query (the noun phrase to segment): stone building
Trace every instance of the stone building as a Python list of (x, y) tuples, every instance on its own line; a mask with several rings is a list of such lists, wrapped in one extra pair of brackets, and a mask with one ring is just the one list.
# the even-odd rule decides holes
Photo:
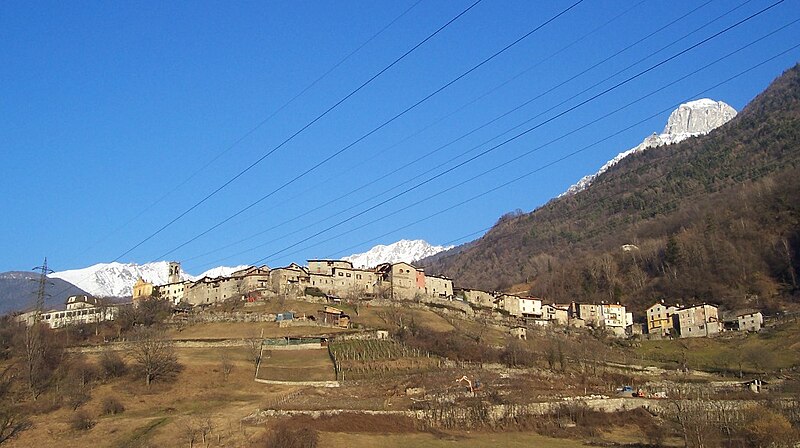
[(455, 296), (463, 298), (464, 301), (476, 307), (492, 309), (496, 307), (494, 300), (494, 294), (488, 292), (477, 290), (461, 288), (457, 288), (454, 292)]
[(567, 325), (569, 321), (569, 312), (567, 307), (560, 307), (554, 304), (543, 304), (541, 308), (541, 312), (542, 318), (551, 322), (555, 324), (562, 325)]
[(646, 310), (647, 328), (648, 334), (654, 334), (664, 336), (669, 335), (673, 328), (673, 316), (680, 307), (672, 306), (666, 306), (662, 300), (654, 304)]
[(422, 278), (424, 282), (423, 286), (425, 295), (442, 298), (448, 298), (453, 296), (453, 283), (451, 279), (443, 276), (426, 275)]
[(230, 277), (238, 279), (238, 288), (241, 293), (247, 295), (263, 291), (271, 290), (270, 275), (270, 270), (265, 264), (259, 267), (253, 266), (232, 273)]
[(150, 297), (152, 296), (154, 291), (154, 284), (146, 281), (141, 277), (139, 277), (133, 287), (133, 293), (132, 297), (135, 303), (139, 300)]
[(745, 311), (743, 312), (739, 312), (736, 316), (738, 324), (738, 329), (741, 331), (745, 331), (758, 332), (761, 330), (763, 323), (763, 316), (761, 312), (757, 311)]
[(696, 306), (687, 307), (677, 310), (673, 316), (673, 324), (678, 336), (682, 338), (695, 337), (704, 337), (716, 335), (722, 331), (723, 325), (718, 313), (718, 308), (712, 305), (704, 304)]
[(309, 271), (305, 268), (292, 262), (289, 266), (274, 269), (270, 271), (270, 284), (273, 292), (283, 295), (300, 295), (304, 294), (305, 287), (310, 286), (310, 278)]
[(308, 274), (323, 274), (332, 275), (335, 268), (346, 269), (353, 269), (353, 264), (349, 261), (344, 260), (322, 259), (315, 259), (311, 260), (308, 260)]
[(396, 300), (413, 300), (419, 292), (417, 280), (417, 269), (413, 266), (404, 262), (391, 264), (387, 263), (381, 264), (376, 267), (376, 274), (378, 282), (387, 287), (386, 290), (390, 298)]
[(193, 282), (187, 280), (174, 283), (170, 283), (163, 285), (158, 285), (153, 288), (153, 292), (160, 298), (168, 301), (173, 304), (177, 304), (184, 301), (190, 287), (192, 286)]

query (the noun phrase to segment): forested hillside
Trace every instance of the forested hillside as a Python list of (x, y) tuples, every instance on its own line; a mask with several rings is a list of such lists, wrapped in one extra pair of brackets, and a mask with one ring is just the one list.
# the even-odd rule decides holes
[(626, 158), (599, 178), (585, 191), (555, 199), (531, 213), (506, 215), (481, 239), (420, 263), (430, 272), (451, 276), (459, 286), (495, 290), (522, 283), (529, 285), (531, 293), (553, 301), (619, 301), (640, 312), (656, 298), (682, 303), (710, 301), (732, 308), (746, 306), (775, 310), (799, 298), (800, 270), (800, 66), (796, 66), (777, 78), (767, 90), (755, 98), (736, 118), (706, 136), (694, 138), (678, 144), (659, 147)]

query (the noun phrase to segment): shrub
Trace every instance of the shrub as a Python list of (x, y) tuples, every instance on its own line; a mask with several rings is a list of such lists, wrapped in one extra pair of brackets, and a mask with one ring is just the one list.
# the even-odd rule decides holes
[(326, 297), (326, 294), (318, 288), (316, 287), (306, 287), (304, 291), (305, 296), (320, 297)]
[(94, 420), (90, 417), (86, 411), (82, 410), (78, 410), (71, 416), (69, 424), (72, 429), (78, 431), (88, 430), (92, 428), (95, 424)]
[(768, 409), (758, 409), (746, 424), (742, 431), (745, 439), (751, 446), (776, 447), (785, 447), (795, 446), (797, 439), (797, 432), (793, 429), (791, 424), (786, 417), (778, 413)]
[(125, 407), (118, 398), (111, 396), (104, 399), (102, 403), (102, 412), (107, 415), (114, 415), (119, 414), (125, 411)]
[(293, 430), (284, 425), (282, 425), (269, 432), (263, 440), (262, 446), (272, 448), (317, 448), (319, 436), (316, 430), (309, 428), (304, 428)]
[(123, 358), (118, 353), (108, 350), (102, 353), (99, 360), (100, 364), (100, 367), (105, 378), (121, 377), (127, 373), (127, 366)]

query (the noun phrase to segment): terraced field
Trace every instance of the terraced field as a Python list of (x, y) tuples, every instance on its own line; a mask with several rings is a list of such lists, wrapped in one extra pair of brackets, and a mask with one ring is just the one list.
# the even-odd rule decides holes
[(258, 374), (258, 379), (278, 381), (336, 381), (333, 364), (326, 349), (271, 350), (265, 349), (262, 356), (262, 360)]

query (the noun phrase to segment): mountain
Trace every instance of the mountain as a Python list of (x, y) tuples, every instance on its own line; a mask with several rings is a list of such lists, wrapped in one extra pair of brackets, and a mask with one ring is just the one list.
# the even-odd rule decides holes
[[(160, 261), (141, 265), (133, 263), (101, 263), (86, 268), (56, 272), (48, 277), (62, 279), (79, 286), (90, 294), (99, 297), (127, 297), (132, 295), (132, 288), (138, 277), (155, 284), (163, 284), (168, 283), (168, 261)], [(204, 276), (214, 277), (226, 275), (247, 266), (237, 266), (235, 267), (221, 267), (213, 268), (197, 276), (181, 272), (181, 280), (195, 280)]]
[[(33, 307), (38, 289), (39, 274), (33, 272), (17, 271), (0, 273), (0, 315), (13, 311), (19, 311)], [(45, 309), (62, 308), (67, 297), (74, 295), (87, 294), (83, 290), (61, 279), (50, 279), (46, 287), (46, 293), (51, 295), (45, 301)]]
[[(657, 299), (685, 303), (708, 301), (732, 309), (749, 306), (773, 312), (800, 302), (800, 65), (787, 70), (731, 120), (706, 135), (649, 148), (623, 158), (595, 177), (587, 188), (555, 199), (529, 213), (504, 215), (482, 238), (452, 250), (449, 255), (419, 262), (429, 272), (452, 277), (459, 286), (490, 290), (527, 288), (532, 293), (556, 302), (585, 301), (619, 301), (639, 313)], [(704, 121), (691, 110), (679, 111), (675, 126), (665, 130), (672, 134), (692, 131), (695, 123)]]
[(642, 143), (633, 148), (619, 154), (604, 165), (594, 174), (585, 176), (561, 195), (574, 194), (587, 188), (595, 179), (629, 155), (641, 152), (647, 149), (670, 144), (678, 143), (689, 138), (707, 134), (735, 117), (737, 113), (735, 109), (723, 102), (709, 99), (701, 99), (682, 104), (670, 114), (666, 125), (661, 134), (653, 134), (644, 139)]
[(352, 262), (355, 267), (370, 268), (382, 263), (410, 262), (434, 255), (438, 253), (452, 248), (454, 246), (434, 246), (423, 240), (406, 240), (404, 239), (388, 245), (378, 245), (363, 253), (354, 254), (341, 259)]

